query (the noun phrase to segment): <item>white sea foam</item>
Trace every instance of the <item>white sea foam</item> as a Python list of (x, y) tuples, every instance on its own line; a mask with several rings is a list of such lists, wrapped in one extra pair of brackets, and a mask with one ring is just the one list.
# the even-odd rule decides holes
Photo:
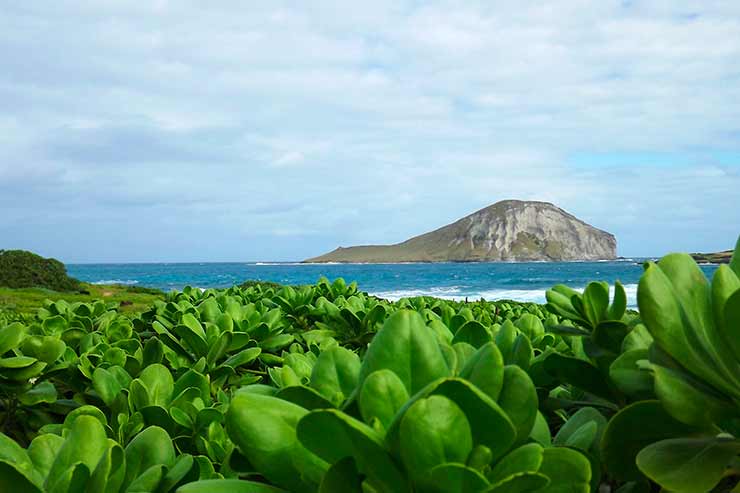
[(109, 285), (113, 284), (126, 285), (134, 285), (140, 282), (137, 280), (128, 280), (113, 279), (109, 280), (101, 280), (93, 282), (90, 284), (99, 285)]
[[(429, 296), (444, 299), (460, 301), (467, 299), (471, 301), (483, 298), (490, 301), (500, 300), (504, 299), (525, 302), (546, 303), (546, 288), (534, 289), (506, 289), (474, 290), (462, 289), (456, 285), (448, 287), (434, 287), (422, 289), (407, 289), (371, 292), (370, 294), (393, 301), (403, 298), (422, 296)], [(624, 286), (627, 297), (628, 306), (636, 309), (636, 302), (637, 284), (628, 284)], [(584, 287), (577, 287), (576, 290), (582, 291)]]

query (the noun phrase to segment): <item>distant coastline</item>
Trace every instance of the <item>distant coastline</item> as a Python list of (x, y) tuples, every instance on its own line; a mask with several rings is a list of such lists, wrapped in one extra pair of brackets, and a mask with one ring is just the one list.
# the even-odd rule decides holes
[(732, 256), (733, 252), (734, 251), (730, 250), (725, 251), (712, 253), (692, 253), (691, 255), (697, 263), (702, 264), (726, 264), (730, 263)]

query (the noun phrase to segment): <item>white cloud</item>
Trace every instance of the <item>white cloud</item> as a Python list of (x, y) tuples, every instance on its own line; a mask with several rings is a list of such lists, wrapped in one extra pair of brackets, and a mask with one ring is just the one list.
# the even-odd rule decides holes
[[(167, 251), (172, 241), (201, 245), (187, 233), (195, 229), (213, 237), (209, 251), (177, 249), (171, 258), (266, 258), (275, 252), (294, 259), (355, 242), (396, 241), (439, 225), (504, 197), (548, 199), (617, 235), (626, 255), (660, 253), (681, 244), (689, 249), (718, 248), (733, 240), (740, 220), (738, 167), (719, 165), (704, 157), (715, 152), (740, 153), (740, 5), (736, 2), (588, 2), (584, 0), (514, 4), (454, 1), (346, 3), (327, 0), (303, 5), (288, 1), (245, 5), (159, 1), (155, 3), (105, 2), (95, 4), (67, 0), (49, 4), (24, 2), (7, 5), (0, 20), (0, 102), (0, 208), (0, 237), (32, 246), (33, 230), (49, 227), (46, 217), (72, 221), (78, 238), (100, 235), (102, 222), (117, 217), (125, 239), (89, 260), (130, 259), (131, 245)], [(635, 165), (575, 167), (568, 164), (573, 153), (607, 154), (633, 152)], [(640, 152), (687, 156), (676, 169), (640, 163)], [(158, 239), (154, 225), (145, 238), (126, 241), (158, 213), (167, 232)], [(304, 204), (275, 216), (248, 212), (259, 207), (277, 208), (286, 201)], [(69, 242), (50, 252), (68, 260), (83, 259)], [(275, 233), (302, 239), (276, 249), (267, 237)], [(22, 216), (29, 231), (17, 229)]]

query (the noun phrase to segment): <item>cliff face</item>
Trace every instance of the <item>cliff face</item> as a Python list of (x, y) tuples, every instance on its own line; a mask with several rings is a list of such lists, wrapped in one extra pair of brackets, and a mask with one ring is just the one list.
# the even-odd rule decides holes
[(321, 256), (306, 260), (306, 262), (364, 262), (459, 261), (557, 261), (580, 260), (606, 260), (616, 258), (616, 238), (611, 234), (593, 227), (550, 203), (528, 201), (506, 200), (480, 210), (453, 223), (436, 230), (393, 245), (340, 248)]

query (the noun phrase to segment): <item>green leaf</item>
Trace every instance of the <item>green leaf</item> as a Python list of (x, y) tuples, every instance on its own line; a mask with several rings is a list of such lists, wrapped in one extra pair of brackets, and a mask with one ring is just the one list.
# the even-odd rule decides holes
[(504, 384), (504, 369), (503, 358), (495, 343), (489, 342), (480, 347), (474, 354), (470, 356), (463, 367), (459, 372), (459, 376), (468, 380), (489, 396), (494, 401), (498, 400), (502, 388)]
[(173, 329), (174, 333), (181, 338), (185, 346), (187, 347), (195, 354), (196, 358), (206, 356), (209, 350), (202, 327), (199, 332), (194, 331), (190, 326), (184, 325), (176, 325)]
[(498, 462), (487, 475), (488, 480), (494, 483), (500, 482), (513, 475), (525, 472), (536, 472), (539, 470), (543, 460), (543, 447), (534, 443), (529, 443), (511, 451)]
[(395, 373), (390, 370), (384, 369), (373, 372), (366, 378), (359, 395), (359, 405), (362, 416), (366, 423), (370, 423), (375, 419), (379, 420), (385, 430), (389, 428), (397, 412), (408, 400), (409, 396), (404, 385)]
[(225, 355), (231, 343), (232, 337), (232, 332), (223, 332), (210, 347), (206, 357), (208, 364), (212, 366)]
[(482, 474), (475, 470), (462, 464), (453, 463), (441, 464), (431, 469), (421, 482), (424, 486), (423, 492), (447, 493), (451, 492), (462, 493), (476, 493), (481, 491), (488, 486), (488, 482)]
[(406, 412), (400, 422), (400, 447), (401, 457), (406, 468), (417, 482), (422, 481), (431, 468), (449, 462), (465, 463), (473, 447), (470, 425), (462, 411), (454, 402), (439, 394), (417, 400)]
[(92, 493), (100, 492), (111, 493), (117, 493), (120, 489), (125, 477), (125, 453), (122, 447), (113, 441), (109, 441), (110, 446), (97, 465), (91, 475), (87, 485), (87, 492)]
[[(531, 493), (545, 491), (544, 489), (551, 483), (548, 477), (539, 473), (525, 472), (512, 475), (492, 485), (484, 492), (491, 493)], [(565, 490), (569, 492), (571, 490)]]
[(538, 411), (532, 430), (529, 437), (542, 446), (550, 446), (552, 441), (551, 434), (548, 424), (542, 413)]
[(591, 468), (589, 460), (582, 454), (570, 448), (554, 447), (544, 449), (542, 463), (539, 472), (550, 479), (549, 485), (541, 490), (536, 490), (540, 493), (590, 493)]
[(649, 398), (653, 392), (653, 374), (643, 366), (649, 361), (647, 349), (634, 349), (623, 353), (610, 365), (609, 372), (609, 376), (619, 390), (627, 395), (640, 398)]
[(525, 313), (516, 321), (516, 327), (526, 335), (531, 340), (533, 340), (544, 335), (545, 331), (542, 321), (536, 316), (530, 313)]
[(54, 403), (57, 399), (57, 391), (53, 383), (46, 381), (38, 383), (31, 389), (18, 396), (19, 401), (24, 405), (31, 406), (42, 403)]
[[(65, 440), (60, 436), (49, 433), (41, 434), (32, 440), (27, 450), (28, 456), (33, 463), (33, 467), (40, 477), (37, 482), (41, 484), (48, 475), (61, 447)], [(16, 467), (21, 467), (25, 465), (22, 461), (20, 464), (16, 462)]]
[(148, 392), (149, 398), (149, 405), (155, 405), (165, 407), (169, 404), (174, 388), (174, 384), (172, 375), (166, 367), (160, 364), (154, 364), (145, 368), (140, 374), (139, 379), (145, 386)]
[(733, 253), (733, 255), (730, 264), (729, 263), (730, 268), (734, 271), (736, 275), (740, 278), (740, 238), (739, 236)]
[(74, 479), (70, 476), (66, 476), (63, 474), (76, 464), (83, 464), (88, 471), (92, 471), (108, 448), (108, 443), (105, 430), (99, 420), (91, 416), (81, 415), (74, 420), (71, 424), (69, 432), (64, 443), (60, 448), (47, 476), (45, 487), (50, 491), (55, 489), (58, 483)]
[[(553, 445), (565, 445), (578, 448), (584, 451), (590, 451), (594, 447), (598, 447), (607, 424), (606, 418), (597, 410), (591, 407), (584, 407), (576, 411), (560, 429), (553, 440)], [(593, 430), (585, 434), (582, 430), (587, 429)]]
[[(299, 493), (315, 491), (323, 475), (328, 468), (328, 464), (304, 447), (296, 436), (296, 426), (301, 418), (308, 414), (307, 410), (289, 402), (273, 397), (239, 391), (232, 401), (226, 414), (226, 426), (229, 437), (238, 446), (240, 451), (258, 471), (273, 483), (290, 491)], [(334, 438), (327, 435), (326, 439)]]
[(93, 387), (106, 405), (110, 406), (119, 395), (123, 388), (119, 382), (108, 370), (99, 367), (94, 370), (92, 379)]
[(144, 344), (142, 358), (142, 366), (146, 367), (146, 366), (157, 363), (161, 363), (164, 356), (164, 351), (163, 344), (157, 337), (152, 337)]
[(608, 314), (609, 319), (614, 320), (621, 320), (626, 311), (627, 303), (627, 298), (625, 290), (621, 282), (617, 281), (616, 280), (614, 288), (614, 297), (612, 305), (609, 307)]
[(664, 439), (689, 435), (697, 430), (675, 420), (664, 410), (659, 401), (653, 401), (641, 401), (628, 406), (616, 414), (608, 423), (601, 442), (601, 458), (610, 475), (616, 479), (624, 481), (632, 481), (639, 480), (642, 476), (635, 463), (635, 459), (639, 451), (650, 444)]
[(209, 479), (189, 483), (179, 487), (175, 493), (289, 493), (288, 491), (262, 483), (237, 479)]
[[(682, 255), (675, 254), (662, 258), (660, 266), (650, 263), (638, 284), (638, 303), (642, 320), (650, 331), (657, 344), (682, 366), (717, 388), (735, 396), (738, 387), (732, 383), (738, 376), (727, 374), (725, 366), (727, 362), (718, 360), (718, 355), (707, 352), (706, 347), (710, 343), (707, 339), (707, 326), (706, 313), (711, 298), (708, 292), (707, 281), (703, 273), (699, 268), (699, 278), (694, 267), (698, 268), (690, 257), (686, 258)], [(674, 282), (687, 292), (679, 294), (679, 289), (674, 287)], [(716, 350), (722, 347), (729, 352), (727, 347), (721, 344), (713, 348)], [(663, 271), (664, 267), (671, 273), (671, 278)], [(684, 321), (691, 325), (685, 327)]]
[(40, 486), (43, 482), (44, 477), (35, 467), (34, 457), (29, 457), (29, 454), (15, 441), (3, 433), (0, 433), (0, 465), (8, 464), (8, 468), (0, 469), (0, 484), (5, 483), (17, 478), (18, 474), (23, 476), (28, 481)]
[(675, 418), (682, 422), (696, 426), (709, 426), (715, 421), (719, 421), (737, 414), (736, 407), (728, 398), (687, 372), (655, 345), (651, 352), (652, 369), (654, 374), (654, 385), (655, 393), (662, 403), (664, 408)]
[(384, 448), (382, 436), (365, 424), (337, 410), (315, 410), (306, 415), (298, 422), (297, 435), (301, 443), (315, 454), (329, 463), (334, 463), (346, 457), (352, 457), (361, 473), (365, 474), (373, 487), (380, 491), (407, 492), (409, 488), (404, 477)]
[(558, 353), (552, 353), (544, 360), (544, 367), (547, 372), (559, 381), (568, 383), (580, 389), (611, 401), (616, 400), (616, 396), (610, 388), (610, 384), (596, 367), (589, 363), (580, 359), (564, 356)]
[(42, 490), (20, 471), (12, 465), (5, 462), (0, 462), (0, 491), (31, 493), (42, 493)]
[(432, 381), (449, 375), (449, 369), (433, 332), (427, 327), (419, 314), (409, 310), (399, 310), (388, 318), (381, 329), (375, 336), (367, 351), (361, 368), (358, 385), (360, 386), (369, 375), (377, 370), (388, 369), (397, 374), (410, 394), (414, 394)]
[(351, 395), (358, 385), (361, 362), (356, 353), (339, 346), (334, 346), (322, 352), (313, 367), (310, 379), (310, 386), (314, 388), (330, 401), (338, 405)]
[(362, 493), (362, 478), (357, 470), (353, 457), (345, 457), (331, 466), (322, 480), (318, 493)]
[(23, 342), (22, 347), (22, 351), (24, 355), (33, 357), (48, 364), (56, 362), (64, 353), (66, 349), (66, 345), (62, 340), (55, 336), (32, 336), (26, 338)]
[(336, 407), (335, 404), (328, 400), (315, 389), (301, 385), (294, 385), (282, 388), (274, 395), (279, 398), (291, 402), (308, 410), (331, 408)]
[(724, 330), (724, 340), (726, 340), (731, 348), (736, 359), (740, 361), (740, 287), (727, 300), (721, 312)]
[(491, 335), (481, 323), (475, 320), (471, 320), (462, 325), (456, 332), (452, 341), (452, 344), (459, 342), (465, 342), (472, 345), (473, 347), (478, 348), (491, 341)]
[(37, 362), (36, 358), (25, 356), (13, 356), (15, 357), (0, 358), (0, 368), (14, 369), (20, 369), (29, 368)]
[(150, 468), (154, 466), (163, 465), (169, 467), (175, 462), (175, 452), (172, 440), (165, 430), (156, 426), (150, 426), (135, 436), (125, 448), (126, 473), (125, 474), (124, 485), (130, 485), (133, 480)]
[(186, 326), (192, 332), (202, 339), (206, 341), (206, 335), (202, 325), (200, 321), (191, 313), (184, 313), (181, 320), (182, 325)]
[(601, 321), (607, 318), (609, 303), (609, 289), (607, 284), (599, 282), (592, 282), (588, 284), (583, 293), (583, 304), (584, 312), (592, 327), (596, 327)]
[(14, 322), (0, 329), (0, 356), (11, 350), (16, 348), (20, 345), (27, 333), (27, 329), (22, 323)]
[(257, 347), (252, 347), (243, 350), (236, 354), (231, 356), (220, 365), (223, 366), (227, 366), (235, 369), (248, 364), (254, 361), (261, 353), (261, 348)]
[(400, 439), (399, 434), (400, 422), (407, 409), (418, 399), (432, 395), (442, 395), (454, 402), (460, 407), (469, 422), (476, 445), (484, 445), (490, 449), (494, 460), (506, 453), (516, 440), (516, 429), (505, 411), (494, 401), (468, 381), (457, 378), (447, 378), (435, 382), (411, 398), (397, 413), (392, 424), (387, 431), (386, 440), (395, 456), (400, 457)]
[(509, 365), (504, 368), (503, 386), (498, 399), (498, 404), (507, 415), (516, 429), (516, 443), (523, 443), (529, 436), (536, 420), (538, 409), (538, 399), (536, 389), (527, 373), (518, 366)]
[(658, 484), (671, 491), (678, 493), (692, 493), (709, 492), (722, 478), (731, 461), (740, 453), (740, 441), (732, 439), (716, 438), (678, 438), (665, 440), (652, 444), (643, 449), (637, 456), (637, 464), (641, 471)]

